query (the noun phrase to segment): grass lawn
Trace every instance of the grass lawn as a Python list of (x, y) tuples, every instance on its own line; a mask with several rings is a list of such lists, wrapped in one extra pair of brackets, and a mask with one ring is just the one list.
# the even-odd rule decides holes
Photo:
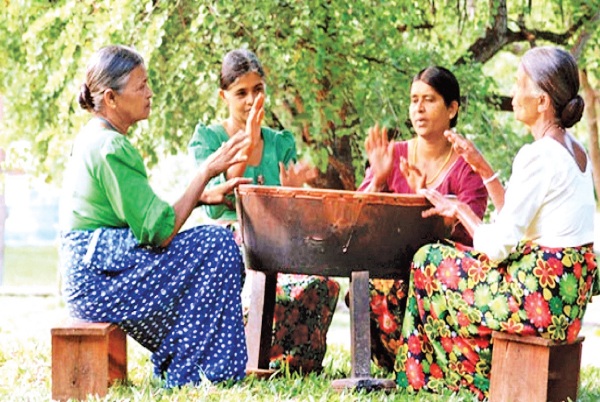
[[(87, 400), (100, 401), (289, 401), (447, 401), (453, 402), (474, 400), (469, 394), (458, 394), (435, 395), (427, 393), (408, 395), (401, 390), (388, 394), (380, 392), (367, 393), (363, 391), (338, 393), (331, 388), (331, 380), (350, 377), (350, 348), (342, 342), (335, 342), (347, 329), (347, 313), (338, 310), (334, 316), (334, 322), (329, 333), (330, 344), (324, 362), (323, 373), (301, 376), (283, 372), (277, 377), (267, 381), (249, 378), (237, 383), (211, 384), (205, 383), (198, 386), (169, 390), (164, 389), (153, 376), (149, 353), (135, 342), (128, 338), (128, 383), (112, 387), (106, 397), (101, 399), (91, 397)], [(50, 327), (66, 315), (63, 302), (55, 295), (44, 297), (0, 295), (0, 380), (0, 401), (49, 401), (51, 396)], [(4, 284), (12, 286), (52, 286), (56, 283), (56, 252), (45, 248), (7, 249), (6, 269)], [(580, 401), (600, 401), (600, 367), (585, 366), (581, 374)], [(378, 378), (391, 377), (372, 366), (372, 375)]]
[(14, 246), (6, 246), (5, 251), (4, 271), (1, 285), (5, 286), (50, 287), (58, 286), (58, 255), (56, 246), (42, 246), (36, 247), (22, 246), (18, 247)]

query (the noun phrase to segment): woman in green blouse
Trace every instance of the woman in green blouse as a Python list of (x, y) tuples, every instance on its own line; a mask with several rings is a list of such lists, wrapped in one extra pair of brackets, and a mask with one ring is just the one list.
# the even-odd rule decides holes
[(167, 387), (199, 383), (204, 378), (214, 381), (244, 378), (247, 358), (240, 294), (243, 263), (239, 250), (230, 232), (218, 226), (201, 226), (179, 233), (180, 228), (196, 205), (218, 203), (238, 184), (247, 180), (235, 178), (211, 189), (204, 188), (211, 177), (248, 158), (240, 151), (247, 146), (248, 136), (235, 135), (204, 162), (179, 200), (171, 205), (160, 199), (150, 187), (142, 158), (127, 137), (129, 127), (149, 116), (152, 95), (142, 57), (133, 49), (123, 46), (109, 46), (98, 50), (88, 65), (86, 78), (79, 95), (80, 106), (92, 114), (92, 118), (75, 139), (67, 172), (61, 209), (61, 267), (65, 283), (64, 294), (70, 314), (79, 319), (117, 323), (134, 339), (151, 351), (155, 375), (163, 378)]
[[(203, 163), (217, 151), (221, 145), (239, 133), (248, 133), (250, 141), (243, 151), (248, 159), (232, 166), (210, 182), (208, 186), (216, 186), (236, 177), (250, 178), (254, 184), (278, 186), (303, 186), (315, 171), (303, 163), (298, 162), (294, 137), (288, 130), (278, 131), (261, 125), (264, 114), (265, 76), (262, 66), (254, 53), (244, 49), (230, 51), (224, 58), (220, 78), (220, 97), (228, 105), (229, 115), (223, 122), (207, 126), (199, 122), (188, 147), (198, 164)], [(326, 349), (326, 336), (337, 301), (339, 290), (338, 282), (319, 276), (278, 274), (275, 313), (271, 354), (271, 366), (277, 368), (284, 361), (290, 368), (307, 372), (320, 369)], [(204, 208), (209, 217), (229, 226), (237, 219), (235, 210), (221, 205)]]

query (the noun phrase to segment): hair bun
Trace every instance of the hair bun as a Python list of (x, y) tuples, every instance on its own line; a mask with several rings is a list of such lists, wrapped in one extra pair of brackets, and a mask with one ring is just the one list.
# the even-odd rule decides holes
[(583, 114), (585, 103), (582, 97), (578, 94), (568, 102), (563, 109), (560, 115), (561, 123), (566, 129), (571, 127), (581, 120)]
[(94, 109), (94, 102), (92, 97), (91, 92), (87, 84), (83, 83), (81, 87), (79, 95), (78, 100), (80, 107), (84, 109), (89, 111), (93, 111)]

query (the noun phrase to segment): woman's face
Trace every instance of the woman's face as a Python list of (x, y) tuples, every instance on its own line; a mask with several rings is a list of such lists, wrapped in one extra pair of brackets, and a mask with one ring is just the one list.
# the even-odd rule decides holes
[(147, 72), (144, 66), (140, 65), (131, 71), (129, 79), (126, 85), (121, 93), (115, 93), (115, 111), (119, 116), (121, 121), (125, 122), (131, 125), (137, 122), (148, 118), (151, 108), (151, 99), (153, 94), (148, 84)]
[(220, 90), (220, 95), (225, 101), (229, 108), (230, 117), (241, 124), (245, 124), (249, 113), (258, 94), (265, 92), (265, 85), (261, 76), (255, 72), (250, 72), (241, 76), (236, 80), (225, 90)]
[(540, 97), (542, 94), (535, 84), (530, 78), (521, 65), (520, 65), (517, 71), (515, 85), (513, 89), (513, 94), (512, 105), (515, 117), (518, 120), (529, 126), (531, 126), (536, 120), (539, 115), (538, 109)]
[(433, 134), (443, 135), (444, 130), (450, 129), (450, 121), (456, 114), (458, 110), (458, 102), (454, 101), (447, 107), (442, 96), (431, 86), (420, 80), (412, 83), (410, 94), (411, 97), (409, 111), (410, 120), (416, 132), (420, 136), (427, 136)]

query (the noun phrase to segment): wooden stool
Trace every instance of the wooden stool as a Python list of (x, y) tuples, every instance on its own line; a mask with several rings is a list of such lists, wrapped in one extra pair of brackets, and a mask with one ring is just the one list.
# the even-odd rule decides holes
[(580, 337), (572, 344), (559, 343), (539, 337), (514, 335), (501, 332), (492, 332), (493, 348), (491, 368), (490, 402), (519, 401), (535, 402), (558, 401), (577, 400), (582, 344), (584, 337)]
[(72, 320), (51, 329), (52, 341), (52, 399), (62, 401), (70, 399), (86, 399), (89, 394), (96, 394), (101, 397), (107, 394), (108, 387), (117, 380), (127, 380), (127, 370), (126, 335), (116, 324), (108, 323), (93, 323)]

